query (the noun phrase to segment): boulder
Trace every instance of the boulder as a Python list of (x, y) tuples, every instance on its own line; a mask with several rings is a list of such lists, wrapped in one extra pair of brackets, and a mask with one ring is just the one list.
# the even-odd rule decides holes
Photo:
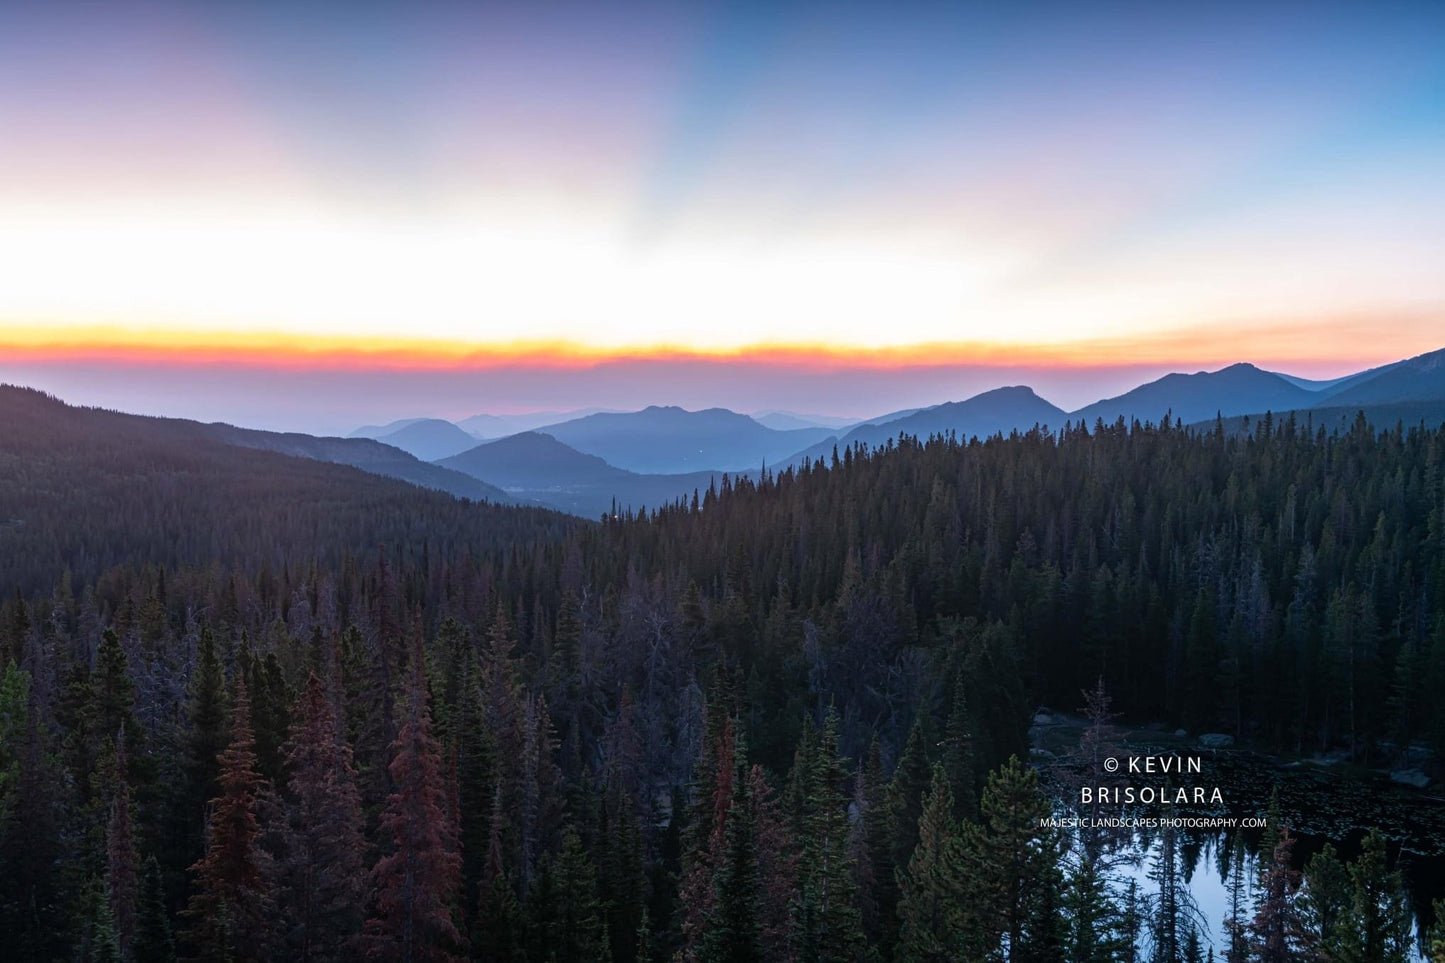
[(1390, 778), (1392, 782), (1418, 789), (1424, 789), (1430, 784), (1431, 778), (1419, 769), (1405, 769), (1390, 772)]

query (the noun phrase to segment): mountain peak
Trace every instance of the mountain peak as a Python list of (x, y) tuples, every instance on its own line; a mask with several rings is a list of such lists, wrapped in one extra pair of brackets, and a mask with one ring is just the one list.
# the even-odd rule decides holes
[(1121, 395), (1102, 400), (1072, 413), (1071, 419), (1088, 425), (1100, 420), (1111, 424), (1121, 417), (1126, 421), (1157, 421), (1167, 413), (1187, 424), (1210, 420), (1218, 415), (1229, 416), (1268, 411), (1280, 411), (1311, 406), (1316, 397), (1312, 392), (1274, 373), (1265, 371), (1248, 362), (1239, 362), (1214, 371), (1176, 372), (1139, 386)]
[(973, 401), (988, 398), (996, 398), (1001, 399), (1008, 398), (1027, 399), (1039, 397), (1031, 386), (1022, 385), (1000, 387), (982, 392), (966, 400)]
[(636, 473), (655, 474), (719, 470), (749, 470), (782, 458), (832, 433), (826, 428), (774, 430), (748, 416), (717, 406), (693, 411), (674, 405), (651, 405), (639, 411), (597, 414), (547, 426), (544, 430), (576, 450), (604, 458), (610, 464)]
[(1415, 356), (1403, 362), (1404, 365), (1411, 366), (1417, 370), (1426, 371), (1434, 370), (1445, 366), (1445, 348), (1441, 348)]

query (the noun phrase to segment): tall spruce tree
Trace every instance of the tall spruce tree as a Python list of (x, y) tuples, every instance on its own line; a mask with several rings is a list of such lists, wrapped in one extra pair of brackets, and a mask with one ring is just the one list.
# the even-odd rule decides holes
[(1339, 953), (1341, 944), (1347, 939), (1348, 912), (1351, 898), (1351, 884), (1348, 870), (1331, 844), (1327, 843), (1307, 863), (1304, 874), (1304, 884), (1299, 903), (1305, 945), (1308, 951), (1317, 957), (1326, 958)]
[(1403, 963), (1412, 957), (1414, 948), (1412, 916), (1399, 872), (1389, 868), (1386, 840), (1378, 830), (1373, 830), (1365, 837), (1360, 855), (1349, 867), (1352, 894), (1340, 932), (1340, 940), (1334, 951), (1341, 963)]
[(877, 899), (881, 924), (881, 944), (885, 951), (892, 946), (897, 937), (899, 922), (897, 906), (901, 896), (898, 889), (897, 873), (908, 866), (917, 843), (925, 797), (931, 784), (931, 769), (925, 748), (924, 719), (920, 713), (913, 722), (886, 792), (883, 827), (888, 836), (887, 871), (879, 873)]
[(603, 905), (598, 893), (596, 873), (593, 865), (573, 827), (568, 826), (563, 833), (560, 849), (555, 857), (552, 878), (555, 895), (555, 921), (548, 938), (549, 956), (558, 963), (609, 963), (612, 959)]
[(1058, 867), (1063, 842), (1058, 833), (1043, 825), (1051, 807), (1039, 788), (1037, 773), (1012, 756), (1007, 763), (990, 775), (981, 800), (979, 831), (970, 834), (973, 864), (971, 872), (978, 887), (976, 893), (985, 926), (991, 928), (990, 939), (1003, 938), (1004, 957), (1012, 963), (1032, 959), (1055, 941), (1057, 933)]
[(138, 891), (138, 857), (133, 830), (134, 806), (130, 786), (124, 727), (120, 728), (116, 747), (114, 776), (110, 794), (109, 813), (106, 837), (106, 867), (105, 886), (116, 931), (118, 951), (128, 959), (135, 934)]
[(162, 867), (167, 872), (171, 891), (177, 893), (182, 889), (185, 870), (203, 855), (207, 802), (219, 794), (220, 757), (227, 744), (227, 707), (225, 679), (212, 631), (208, 626), (201, 629), (197, 645), (195, 665), (189, 677), (184, 734), (182, 738), (180, 773), (172, 795), (168, 832), (161, 850)]
[(949, 776), (953, 795), (956, 820), (972, 819), (977, 817), (977, 776), (972, 732), (973, 724), (968, 704), (964, 677), (960, 673), (953, 682), (953, 698), (947, 721), (941, 756), (941, 760)]
[(522, 912), (506, 870), (502, 838), (504, 822), (500, 784), (494, 791), (485, 864), (479, 888), (477, 921), (471, 930), (473, 958), (491, 963), (520, 963), (525, 957)]
[(1292, 866), (1294, 841), (1287, 828), (1282, 829), (1268, 863), (1260, 873), (1254, 918), (1249, 927), (1252, 959), (1265, 963), (1287, 963), (1305, 954), (1304, 931), (1296, 898), (1301, 876)]
[(1225, 963), (1248, 963), (1250, 955), (1249, 921), (1246, 915), (1249, 894), (1245, 848), (1242, 835), (1236, 834), (1227, 849), (1227, 856), (1222, 860), (1227, 877), (1225, 932), (1226, 940)]
[(455, 829), (448, 824), (446, 795), (439, 746), (432, 735), (421, 650), (413, 649), (404, 720), (392, 746), (393, 756), (388, 772), (393, 787), (379, 823), (388, 845), (386, 852), (373, 867), (371, 877), (376, 894), (374, 911), (364, 927), (366, 956), (388, 963), (452, 963), (459, 958), (457, 954), (461, 937), (452, 914), (460, 879), (460, 858), (455, 846)]
[(792, 942), (796, 959), (803, 963), (867, 959), (868, 950), (857, 905), (853, 869), (847, 849), (849, 791), (848, 773), (838, 754), (838, 720), (835, 712), (830, 711), (815, 741), (801, 748), (796, 779), (801, 788), (798, 832), (801, 853)]
[(1124, 940), (1119, 913), (1110, 897), (1106, 881), (1093, 857), (1084, 852), (1069, 874), (1064, 899), (1064, 911), (1068, 929), (1066, 958), (1073, 963), (1114, 963), (1123, 956)]
[(760, 914), (761, 887), (757, 861), (755, 829), (750, 802), (751, 784), (746, 763), (746, 748), (740, 736), (736, 742), (734, 771), (731, 782), (732, 790), (723, 828), (724, 847), (714, 877), (714, 909), (709, 915), (701, 936), (698, 958), (702, 963), (760, 963), (764, 960)]
[(146, 863), (137, 911), (136, 931), (129, 958), (135, 963), (175, 963), (176, 956), (160, 867), (155, 857), (151, 856)]
[(284, 943), (291, 958), (303, 962), (349, 959), (364, 916), (365, 873), (361, 807), (349, 748), (342, 741), (320, 678), (311, 673), (295, 707), (290, 736), (281, 748), (290, 777), (283, 803), (288, 831), (288, 850), (281, 870), (283, 883), (277, 902), (286, 923)]
[[(958, 943), (974, 934), (968, 914), (970, 907), (965, 897), (965, 877), (953, 814), (954, 809), (949, 774), (940, 762), (934, 766), (931, 784), (918, 825), (918, 842), (906, 869), (899, 872), (898, 939), (893, 958), (898, 963), (936, 963), (963, 958), (963, 949)], [(981, 944), (967, 949), (982, 950)]]
[(257, 801), (263, 783), (256, 764), (250, 718), (250, 704), (244, 676), (237, 676), (230, 744), (220, 756), (220, 795), (212, 800), (205, 856), (191, 867), (196, 885), (185, 914), (188, 924), (183, 940), (189, 949), (187, 958), (202, 963), (228, 963), (233, 960), (260, 959), (257, 931), (262, 919), (263, 882), (256, 843), (259, 832)]

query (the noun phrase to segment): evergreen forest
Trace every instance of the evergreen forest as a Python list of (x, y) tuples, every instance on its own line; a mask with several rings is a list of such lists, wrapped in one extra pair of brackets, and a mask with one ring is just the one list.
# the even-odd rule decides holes
[(0, 436), (0, 957), (7, 961), (495, 961), (499, 963), (854, 963), (1374, 961), (1445, 958), (1445, 937), (1405, 892), (1399, 842), (1371, 832), (1349, 859), (1331, 846), (1300, 861), (1287, 818), (1235, 854), (1228, 946), (1209, 947), (1181, 882), (1174, 835), (1164, 832), (1142, 887), (1113, 871), (1111, 845), (1050, 829), (1046, 818), (1068, 806), (1031, 762), (1029, 728), (1039, 706), (1233, 736), (1239, 746), (1285, 759), (1340, 752), (1357, 767), (1385, 766), (1414, 746), (1441, 777), (1445, 736), (1445, 429), (1354, 427), (1328, 433), (1294, 418), (1194, 431), (1172, 421), (1070, 427), (976, 440), (900, 438), (879, 450), (847, 449), (798, 469), (728, 480), (679, 503), (583, 521), (546, 511), (475, 504), (356, 471), (177, 435), (173, 428), (11, 391)]

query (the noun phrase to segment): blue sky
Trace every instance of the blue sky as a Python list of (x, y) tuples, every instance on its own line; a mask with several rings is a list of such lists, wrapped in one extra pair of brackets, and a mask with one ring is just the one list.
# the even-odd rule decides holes
[[(793, 357), (865, 366), (876, 351), (967, 367), (1202, 366), (1239, 357), (1324, 374), (1435, 348), (1445, 324), (1445, 4), (225, 4), (116, 4), (0, 6), (0, 255), (13, 271), (0, 293), (0, 341), (28, 354), (25, 375), (168, 345), (243, 345), (288, 367), (362, 340), (450, 356), (496, 349), (543, 371), (558, 352), (611, 362), (692, 352), (715, 358), (786, 346)], [(906, 374), (875, 377), (881, 407), (909, 400)], [(558, 398), (559, 404), (618, 404), (619, 398)]]

